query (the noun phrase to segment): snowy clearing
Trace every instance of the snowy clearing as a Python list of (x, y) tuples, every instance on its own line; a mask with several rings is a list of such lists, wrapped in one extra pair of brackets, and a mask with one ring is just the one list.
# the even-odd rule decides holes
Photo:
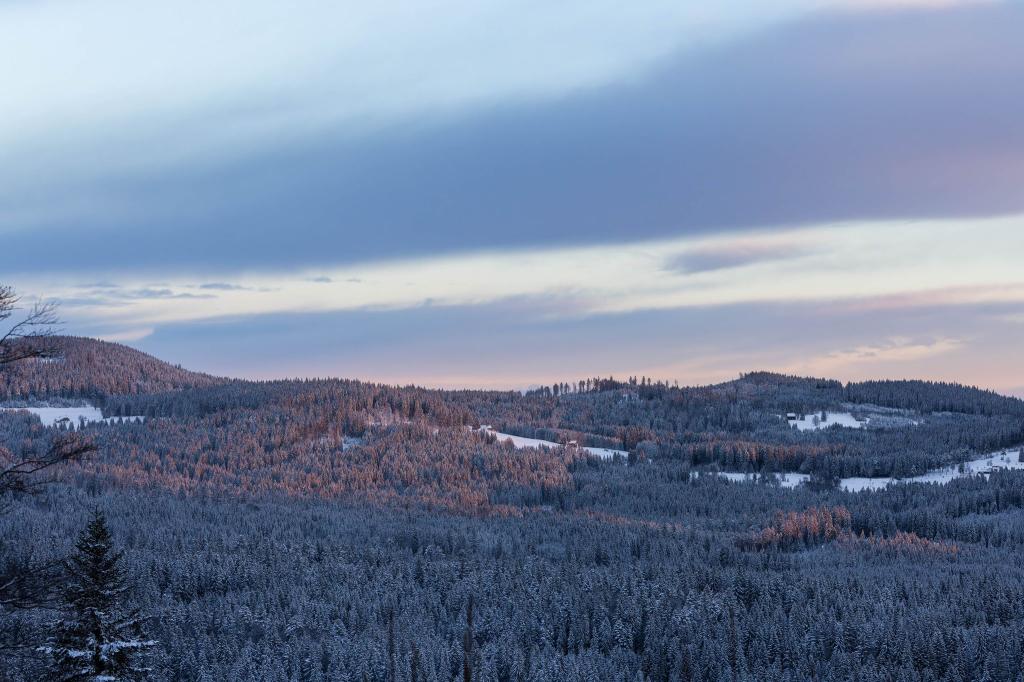
[(145, 416), (131, 416), (104, 418), (100, 409), (87, 404), (80, 407), (30, 407), (0, 408), (5, 411), (14, 411), (19, 410), (26, 411), (37, 416), (45, 427), (55, 427), (62, 423), (72, 428), (78, 428), (82, 422), (89, 423), (100, 422), (104, 423), (145, 422)]
[[(918, 476), (901, 479), (886, 477), (853, 477), (841, 479), (838, 484), (841, 489), (851, 492), (856, 492), (882, 489), (894, 483), (925, 483), (946, 484), (956, 479), (976, 475), (988, 476), (991, 472), (1001, 470), (1024, 470), (1024, 464), (1021, 460), (1024, 448), (997, 452), (957, 465), (936, 469)], [(782, 488), (792, 488), (805, 483), (810, 479), (810, 475), (795, 473), (775, 474)], [(703, 472), (704, 475), (716, 475), (734, 482), (756, 482), (758, 474), (738, 472)], [(700, 471), (693, 475), (701, 475)]]
[(628, 451), (620, 450), (583, 446), (580, 448), (588, 452), (588, 453), (601, 459), (612, 459), (617, 455), (624, 458), (628, 457)]
[[(805, 483), (810, 479), (810, 475), (788, 472), (784, 473), (767, 474), (775, 476), (781, 488), (792, 488)], [(751, 473), (729, 472), (705, 472), (705, 475), (716, 475), (733, 482), (742, 482), (752, 483), (758, 481), (758, 474)], [(695, 475), (700, 472), (694, 472)]]
[[(537, 439), (516, 436), (495, 431), (494, 429), (482, 426), (480, 430), (494, 435), (500, 441), (511, 441), (514, 447), (519, 448), (542, 448), (540, 447), (553, 448), (564, 447), (563, 445), (555, 442)], [(580, 446), (580, 449), (587, 452), (592, 455), (602, 459), (611, 459), (618, 455), (625, 458), (629, 454), (623, 450), (618, 450), (585, 446)]]
[(873, 428), (897, 428), (917, 426), (922, 423), (921, 417), (912, 411), (869, 404), (861, 404), (847, 403), (842, 406), (845, 411), (834, 411), (820, 410), (780, 415), (791, 428), (795, 427), (798, 431), (815, 431), (834, 427), (861, 429), (869, 426)]
[(1024, 462), (1020, 461), (1024, 448), (1013, 450), (1006, 450), (984, 456), (961, 464), (933, 470), (918, 476), (902, 479), (883, 477), (866, 478), (858, 477), (842, 479), (839, 484), (842, 489), (853, 492), (882, 489), (893, 483), (929, 483), (946, 484), (956, 479), (976, 475), (988, 476), (991, 472), (999, 470), (1024, 470)]
[(803, 415), (788, 415), (787, 421), (801, 431), (826, 429), (836, 425), (848, 428), (863, 428), (870, 420), (866, 418), (862, 421), (857, 419), (852, 413), (842, 412), (835, 412), (820, 411)]

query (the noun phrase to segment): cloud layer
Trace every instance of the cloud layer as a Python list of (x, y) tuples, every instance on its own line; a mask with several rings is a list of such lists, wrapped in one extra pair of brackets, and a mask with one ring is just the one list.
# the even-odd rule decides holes
[(282, 273), (271, 271), (246, 273), (230, 281), (198, 282), (188, 276), (127, 276), (117, 284), (80, 283), (65, 275), (63, 284), (51, 275), (32, 286), (65, 300), (80, 317), (130, 327), (244, 315), (478, 305), (528, 299), (537, 301), (536, 315), (581, 317), (646, 310), (758, 303), (819, 302), (864, 309), (894, 309), (940, 304), (1024, 301), (1024, 283), (1019, 254), (1024, 253), (1024, 216), (982, 220), (876, 222), (739, 232), (624, 244), (520, 250), (494, 250), (372, 262)]
[(396, 126), (356, 137), (325, 133), (235, 161), (107, 177), (52, 195), (41, 178), (38, 190), (5, 199), (6, 229), (33, 226), (7, 235), (0, 265), (6, 272), (36, 270), (40, 235), (62, 247), (49, 255), (56, 268), (81, 268), (80, 249), (91, 249), (90, 266), (212, 270), (326, 264), (464, 249), (603, 243), (740, 228), (859, 219), (989, 216), (1024, 211), (1024, 90), (1013, 85), (1024, 81), (1024, 5), (1010, 4), (936, 10), (822, 15), (700, 52), (688, 51), (656, 68), (553, 99), (507, 98), (484, 111)]
[[(994, 382), (984, 385), (1014, 391), (1023, 377), (1009, 358), (1024, 339), (1024, 283), (1018, 255), (1024, 252), (1024, 216), (1008, 219), (898, 223), (873, 222), (723, 234), (624, 245), (474, 253), (361, 264), (309, 271), (248, 273), (232, 281), (202, 282), (187, 277), (154, 281), (128, 278), (120, 283), (37, 282), (65, 302), (64, 312), (76, 331), (129, 342), (212, 371), (265, 376), (337, 373), (443, 385), (523, 386), (542, 380), (544, 372), (599, 374), (616, 371), (699, 381), (719, 380), (756, 367), (835, 377), (909, 376)], [(303, 336), (301, 355), (264, 360), (294, 345)]]

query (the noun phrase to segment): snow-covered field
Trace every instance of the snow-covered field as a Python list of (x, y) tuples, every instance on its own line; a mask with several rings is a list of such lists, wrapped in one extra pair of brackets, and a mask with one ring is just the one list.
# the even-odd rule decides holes
[(91, 406), (82, 407), (38, 407), (16, 408), (2, 408), (6, 411), (15, 410), (24, 410), (39, 417), (44, 426), (51, 427), (63, 420), (67, 420), (76, 426), (83, 420), (87, 422), (95, 422), (104, 419), (101, 410)]
[(586, 451), (592, 455), (602, 459), (612, 459), (617, 455), (624, 458), (628, 457), (628, 451), (620, 450), (584, 446), (580, 448)]
[(996, 470), (1017, 470), (1024, 469), (1024, 463), (1020, 462), (1022, 449), (998, 452), (957, 465), (933, 470), (922, 475), (903, 479), (884, 477), (867, 478), (863, 477), (846, 478), (840, 481), (840, 488), (854, 492), (866, 490), (876, 490), (884, 488), (893, 483), (930, 483), (945, 484), (959, 478), (975, 475), (986, 475)]
[(801, 431), (825, 429), (836, 425), (849, 428), (861, 428), (866, 425), (867, 421), (858, 421), (852, 413), (838, 412), (825, 412), (826, 418), (822, 420), (822, 411), (801, 415), (803, 418), (788, 421), (791, 425), (795, 425), (797, 429)]
[[(503, 433), (487, 428), (486, 431), (495, 435), (498, 441), (511, 441), (515, 448), (539, 448), (543, 447), (552, 448), (563, 447), (561, 444), (550, 441), (521, 437)], [(581, 446), (580, 449), (585, 451), (592, 455), (602, 459), (612, 459), (616, 454), (625, 458), (628, 454), (626, 451), (595, 447)]]
[[(769, 474), (774, 476), (778, 479), (780, 487), (785, 488), (794, 488), (798, 485), (805, 483), (809, 480), (810, 476), (806, 474), (792, 473), (783, 473)], [(757, 479), (757, 474), (732, 472), (718, 472), (717, 475), (734, 482), (755, 482)]]
[(842, 406), (852, 411), (831, 412), (820, 410), (804, 413), (781, 415), (791, 427), (795, 426), (799, 431), (811, 431), (825, 429), (835, 426), (858, 429), (867, 427), (876, 428), (897, 428), (917, 426), (922, 423), (920, 416), (910, 411), (869, 404), (846, 404)]
[(143, 422), (146, 417), (138, 416), (104, 418), (100, 409), (87, 404), (80, 407), (34, 407), (0, 408), (5, 411), (22, 410), (38, 416), (44, 426), (53, 427), (66, 420), (69, 427), (77, 428), (83, 421), (87, 423), (100, 422), (106, 423)]
[[(853, 477), (840, 479), (839, 488), (852, 492), (882, 489), (893, 483), (927, 483), (946, 484), (958, 478), (979, 475), (987, 476), (995, 470), (1024, 470), (1024, 462), (1021, 462), (1022, 448), (994, 453), (957, 465), (936, 469), (918, 476), (901, 479), (886, 477)], [(810, 477), (804, 474), (792, 473), (775, 474), (779, 479), (782, 488), (793, 488), (807, 482)], [(736, 472), (716, 472), (719, 476), (735, 482), (756, 482), (756, 474)]]

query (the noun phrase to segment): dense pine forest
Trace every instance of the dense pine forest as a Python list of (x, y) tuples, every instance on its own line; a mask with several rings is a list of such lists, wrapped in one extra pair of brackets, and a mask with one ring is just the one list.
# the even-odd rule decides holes
[[(572, 680), (782, 680), (947, 681), (1024, 679), (1024, 473), (1016, 469), (1024, 436), (1024, 402), (965, 386), (914, 381), (840, 382), (756, 372), (717, 386), (681, 387), (638, 377), (573, 379), (523, 392), (433, 390), (330, 379), (254, 382), (195, 374), (116, 344), (59, 336), (54, 354), (0, 366), (0, 441), (0, 455), (7, 470), (66, 447), (89, 446), (29, 486), (10, 486), (2, 501), (0, 549), (4, 575), (41, 565), (57, 588), (50, 600), (0, 592), (0, 680), (58, 679), (79, 654), (71, 643), (86, 616), (100, 619), (116, 646), (110, 679), (388, 682)], [(900, 483), (855, 492), (839, 482), (852, 477), (905, 479), (995, 453), (1006, 452), (1009, 465), (942, 483)], [(27, 409), (97, 407), (105, 419), (44, 422)], [(549, 447), (519, 447), (500, 433), (550, 442)], [(799, 486), (782, 486), (776, 474), (802, 475)], [(586, 448), (605, 448), (626, 453), (601, 459)]]

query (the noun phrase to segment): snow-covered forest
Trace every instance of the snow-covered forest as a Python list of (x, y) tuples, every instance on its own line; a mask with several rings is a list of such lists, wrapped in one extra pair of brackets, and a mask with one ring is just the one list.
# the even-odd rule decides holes
[[(67, 439), (87, 439), (95, 451), (46, 472), (53, 481), (29, 494), (10, 490), (0, 521), (4, 570), (41, 562), (53, 565), (97, 543), (82, 534), (103, 514), (125, 583), (109, 607), (138, 629), (117, 641), (139, 648), (135, 674), (157, 680), (377, 680), (384, 682), (471, 680), (1017, 680), (1024, 672), (1024, 567), (1024, 473), (1015, 466), (964, 470), (936, 485), (908, 480), (1024, 444), (1024, 402), (968, 387), (920, 382), (841, 383), (754, 372), (722, 385), (682, 388), (631, 377), (574, 380), (526, 392), (443, 391), (336, 380), (248, 382), (195, 374), (114, 344), (61, 337), (59, 361), (31, 359), (0, 369), (0, 406), (99, 409), (104, 419), (45, 425), (36, 414), (18, 409), (0, 410), (0, 449), (7, 465), (39, 458)], [(37, 609), (0, 603), (3, 673), (10, 680), (48, 679), (57, 633), (75, 614), (65, 595)], [(908, 478), (905, 484), (854, 493), (838, 483), (853, 476)], [(849, 415), (848, 424), (799, 429), (822, 412)], [(495, 433), (550, 442), (554, 447), (520, 447)], [(626, 456), (596, 457), (588, 448), (625, 451)]]

